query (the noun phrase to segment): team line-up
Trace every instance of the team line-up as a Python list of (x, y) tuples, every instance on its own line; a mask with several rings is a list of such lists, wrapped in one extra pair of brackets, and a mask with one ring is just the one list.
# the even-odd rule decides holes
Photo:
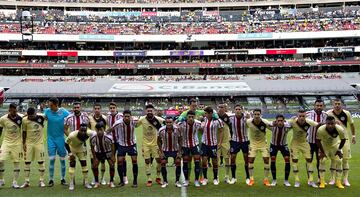
[[(44, 122), (47, 121), (47, 141), (49, 161), (49, 181), (48, 186), (54, 186), (54, 168), (56, 155), (60, 156), (61, 174), (61, 184), (69, 186), (69, 190), (74, 190), (76, 158), (80, 161), (85, 188), (97, 188), (107, 184), (104, 178), (105, 168), (105, 161), (109, 166), (110, 176), (109, 187), (114, 188), (115, 163), (120, 180), (119, 187), (128, 184), (125, 155), (131, 156), (133, 179), (132, 187), (138, 187), (138, 174), (137, 149), (135, 128), (140, 127), (143, 134), (141, 149), (145, 164), (145, 171), (147, 178), (146, 186), (152, 187), (151, 167), (154, 158), (156, 162), (156, 183), (160, 184), (163, 189), (169, 186), (166, 166), (168, 158), (174, 158), (175, 163), (176, 187), (189, 187), (191, 167), (194, 161), (195, 187), (200, 187), (208, 184), (208, 169), (211, 158), (213, 173), (213, 185), (219, 185), (220, 181), (218, 175), (218, 159), (221, 154), (225, 160), (225, 184), (236, 184), (236, 156), (242, 150), (246, 180), (248, 186), (254, 185), (254, 163), (257, 153), (261, 153), (264, 165), (264, 174), (263, 185), (268, 186), (277, 186), (276, 167), (277, 152), (281, 151), (285, 164), (284, 186), (290, 187), (289, 176), (291, 168), (295, 179), (294, 186), (300, 188), (300, 181), (298, 165), (300, 154), (306, 159), (306, 176), (308, 180), (308, 185), (315, 188), (325, 188), (325, 172), (326, 162), (330, 161), (330, 180), (327, 185), (333, 185), (341, 189), (349, 185), (349, 161), (351, 157), (350, 144), (356, 144), (354, 123), (350, 113), (342, 107), (341, 99), (334, 99), (333, 108), (325, 113), (323, 100), (316, 100), (314, 104), (314, 110), (309, 111), (299, 110), (297, 115), (287, 120), (280, 113), (273, 122), (261, 118), (261, 109), (256, 109), (249, 113), (245, 111), (241, 105), (234, 105), (234, 114), (228, 115), (226, 104), (220, 103), (217, 112), (210, 107), (198, 110), (196, 99), (191, 99), (189, 103), (189, 110), (185, 111), (175, 120), (171, 117), (162, 118), (154, 115), (155, 111), (154, 106), (148, 103), (145, 108), (146, 115), (138, 119), (132, 116), (129, 110), (118, 113), (116, 103), (110, 102), (108, 115), (102, 115), (100, 104), (94, 104), (93, 111), (91, 115), (81, 111), (81, 103), (73, 103), (73, 114), (60, 107), (58, 98), (51, 98), (48, 102), (49, 107), (41, 115), (33, 108), (29, 108), (25, 116), (18, 113), (16, 104), (10, 104), (9, 113), (0, 118), (0, 133), (3, 137), (0, 153), (0, 186), (4, 186), (4, 161), (10, 159), (14, 166), (12, 188), (25, 188), (30, 186), (30, 165), (32, 161), (37, 161), (40, 176), (39, 187), (45, 187), (44, 178), (45, 171), (44, 132)], [(91, 166), (94, 177), (92, 184), (88, 182), (87, 152), (86, 143), (90, 143), (90, 149)], [(20, 163), (25, 160), (24, 174), (25, 182), (21, 187), (17, 183), (20, 171)], [(65, 166), (66, 155), (70, 161), (68, 171), (70, 179), (69, 185), (65, 180), (66, 164)], [(316, 155), (317, 181), (314, 180), (313, 156)], [(266, 137), (266, 130), (272, 131), (271, 141), (269, 147)], [(293, 131), (289, 147), (287, 140), (288, 131)], [(184, 175), (186, 181), (180, 182), (181, 171)], [(272, 182), (268, 178), (271, 170)], [(101, 167), (99, 179), (99, 164)]]

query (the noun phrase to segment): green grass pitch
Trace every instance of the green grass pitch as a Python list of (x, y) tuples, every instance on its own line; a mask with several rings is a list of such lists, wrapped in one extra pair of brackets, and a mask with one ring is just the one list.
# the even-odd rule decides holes
[[(224, 177), (225, 167), (219, 168), (220, 185), (215, 187), (212, 183), (212, 171), (210, 168), (208, 173), (210, 184), (196, 189), (193, 185), (193, 180), (194, 172), (191, 173), (191, 183), (190, 187), (181, 189), (174, 186), (175, 172), (174, 167), (168, 167), (169, 187), (165, 189), (155, 184), (149, 188), (145, 186), (146, 179), (144, 165), (144, 161), (140, 153), (138, 157), (139, 167), (138, 188), (131, 188), (132, 178), (132, 170), (130, 158), (127, 158), (128, 164), (128, 169), (127, 171), (130, 184), (120, 188), (111, 188), (104, 186), (97, 189), (84, 189), (80, 183), (82, 183), (82, 176), (79, 163), (77, 163), (76, 174), (76, 184), (75, 191), (70, 192), (67, 187), (60, 185), (60, 180), (59, 159), (57, 158), (55, 165), (55, 186), (51, 188), (38, 188), (38, 170), (36, 161), (32, 163), (31, 172), (31, 187), (29, 188), (16, 190), (11, 188), (13, 165), (9, 162), (5, 162), (5, 177), (6, 185), (0, 188), (0, 196), (4, 197), (17, 196), (33, 196), (37, 197), (44, 196), (68, 196), (72, 195), (81, 196), (172, 196), (221, 196), (223, 197), (232, 196), (326, 196), (330, 197), (341, 196), (345, 197), (359, 195), (360, 191), (360, 145), (356, 144), (352, 146), (352, 158), (350, 161), (350, 178), (351, 187), (340, 190), (332, 186), (328, 186), (323, 190), (311, 188), (307, 186), (305, 167), (305, 160), (301, 159), (299, 162), (301, 184), (300, 188), (291, 187), (287, 188), (282, 185), (284, 174), (284, 164), (281, 154), (278, 155), (277, 162), (277, 173), (278, 187), (266, 187), (262, 185), (263, 173), (263, 163), (260, 155), (256, 158), (255, 165), (255, 185), (251, 187), (246, 186), (245, 182), (242, 155), (239, 156), (237, 162), (238, 166), (237, 171), (237, 176), (238, 182), (234, 185), (228, 185), (224, 183)], [(137, 139), (138, 149), (141, 153), (141, 144), (142, 134), (138, 128), (137, 133)], [(19, 184), (24, 182), (23, 162), (22, 162)], [(360, 132), (360, 119), (355, 119), (357, 131)], [(290, 172), (290, 181), (293, 186), (294, 178)], [(89, 166), (89, 182), (92, 178), (91, 169)], [(116, 185), (119, 181), (116, 171), (115, 181)], [(153, 167), (153, 176), (155, 179), (155, 167)], [(48, 180), (48, 174), (46, 171), (46, 184)], [(46, 165), (47, 172), (49, 164), (47, 160)], [(358, 143), (360, 143), (360, 135), (358, 135)], [(105, 175), (108, 177), (108, 167)], [(329, 176), (329, 170), (325, 175)], [(270, 137), (269, 131), (266, 136)], [(291, 137), (291, 132), (289, 136), (289, 140)]]

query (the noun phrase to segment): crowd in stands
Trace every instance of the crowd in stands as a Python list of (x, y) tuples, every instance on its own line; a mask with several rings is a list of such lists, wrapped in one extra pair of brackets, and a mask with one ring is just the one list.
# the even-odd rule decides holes
[(97, 78), (95, 77), (28, 77), (30, 78), (25, 78), (21, 79), (21, 82), (95, 82)]
[[(244, 79), (247, 75), (198, 75), (193, 74), (189, 75), (157, 75), (151, 76), (153, 75), (135, 76), (119, 76), (113, 79), (126, 82), (133, 81), (158, 81), (175, 82), (182, 81), (205, 80), (239, 80)], [(107, 78), (111, 77), (112, 78), (116, 76), (108, 76), (86, 77), (49, 77), (45, 76), (43, 77), (26, 77), (21, 79), (21, 82), (96, 82), (97, 79), (102, 78)], [(153, 102), (152, 100), (148, 102)]]
[(63, 3), (111, 3), (115, 4), (136, 3), (153, 4), (174, 3), (212, 3), (233, 2), (255, 2), (274, 1), (278, 1), (276, 0), (22, 0), (20, 1), (29, 2), (42, 2)]
[(94, 60), (93, 57), (83, 57), (68, 59), (61, 57), (52, 58), (44, 57), (33, 57), (29, 58), (19, 57), (21, 58), (14, 57), (0, 56), (0, 63), (7, 63), (30, 64), (37, 64), (41, 63), (48, 64), (121, 64), (125, 63), (132, 64), (165, 64), (188, 63), (195, 63), (193, 64), (202, 63), (243, 63), (266, 62), (296, 62), (300, 61), (319, 62), (324, 61), (359, 60), (360, 57), (351, 55), (345, 56), (344, 54), (334, 55), (330, 55), (314, 54), (311, 56), (306, 56), (299, 58), (295, 58), (291, 56), (285, 56), (279, 55), (258, 57), (260, 56), (251, 56), (239, 57), (235, 56), (223, 57), (212, 56), (200, 57), (194, 56), (196, 57), (163, 57), (131, 58), (133, 57), (119, 59), (114, 57), (98, 57)]
[[(113, 24), (87, 23), (89, 24), (69, 23), (55, 23), (51, 25), (35, 25), (35, 29), (34, 33), (39, 34), (95, 34), (118, 35), (142, 35), (151, 34), (172, 35), (185, 34), (189, 35), (200, 34), (230, 34), (253, 33), (266, 33), (273, 32), (277, 33), (288, 32), (304, 32), (329, 31), (352, 30), (360, 30), (360, 18), (355, 19), (337, 19), (339, 20), (329, 19), (325, 21), (313, 20), (299, 22), (295, 21), (289, 22), (290, 21), (252, 24), (245, 22), (207, 22), (173, 23), (153, 24), (155, 23), (139, 24), (131, 23)], [(0, 24), (0, 33), (20, 33), (20, 24)]]
[[(199, 81), (204, 80), (211, 81), (234, 80), (242, 80), (246, 79), (249, 75), (205, 75), (191, 74), (189, 75), (149, 75), (127, 76), (108, 76), (86, 77), (52, 77), (48, 76), (40, 77), (26, 77), (20, 80), (23, 82), (96, 82), (97, 79), (102, 78), (112, 78), (116, 80), (124, 82), (139, 81), (159, 81), (168, 82), (191, 81)], [(331, 73), (332, 74), (327, 74), (322, 74), (276, 74), (265, 76), (264, 79), (269, 80), (308, 80), (331, 79), (340, 79), (342, 78), (341, 74)], [(148, 102), (153, 102), (152, 100)], [(258, 75), (254, 75), (255, 77)]]
[[(285, 20), (300, 20), (321, 19), (332, 18), (336, 19), (343, 18), (355, 18), (360, 16), (359, 7), (355, 6), (345, 7), (332, 7), (310, 8), (301, 8), (293, 9), (281, 8), (253, 9), (251, 8), (247, 10), (243, 9), (234, 11), (228, 10), (224, 11), (212, 10), (206, 8), (200, 9), (197, 8), (191, 9), (184, 8), (179, 11), (173, 11), (151, 8), (131, 8), (103, 11), (98, 12), (85, 8), (78, 12), (66, 11), (52, 8), (46, 9), (33, 7), (30, 11), (35, 21), (44, 23), (53, 22), (102, 22), (106, 23), (119, 22), (149, 22), (153, 23), (158, 22), (206, 22), (229, 21), (240, 21), (255, 22), (262, 21)], [(22, 10), (0, 10), (0, 22), (5, 20), (10, 21), (19, 20)]]
[[(204, 80), (241, 80), (245, 79), (248, 75), (198, 75), (193, 74), (189, 75), (172, 75), (150, 76), (119, 76), (118, 80), (125, 81), (181, 81)], [(274, 74), (266, 76), (265, 77), (266, 80), (293, 80), (326, 79), (340, 79), (342, 78), (341, 74), (333, 73), (329, 74), (278, 74)]]
[(269, 48), (267, 49), (276, 48), (290, 48), (333, 47), (360, 46), (360, 38), (327, 38), (319, 39), (297, 40), (289, 42), (273, 42), (273, 40), (243, 41), (228, 41), (227, 43), (219, 42), (209, 42), (200, 46), (195, 43), (175, 43), (177, 42), (170, 43), (148, 42), (115, 43), (99, 42), (75, 43), (77, 42), (37, 42), (29, 43), (25, 48), (22, 43), (16, 42), (0, 42), (0, 50), (102, 50), (100, 51), (109, 50), (119, 51), (126, 50), (137, 50), (141, 51), (154, 50), (218, 50), (241, 49), (260, 49)]
[(285, 74), (274, 74), (265, 76), (265, 79), (268, 80), (310, 80), (329, 79), (341, 79), (342, 77), (341, 75), (336, 73), (331, 73), (333, 74)]
[[(108, 16), (97, 12), (83, 11), (85, 14), (70, 14), (60, 10), (36, 10), (32, 11), (35, 18), (34, 33), (43, 34), (95, 34), (118, 35), (160, 34), (162, 35), (187, 34), (228, 34), (251, 33), (282, 32), (302, 32), (350, 30), (356, 30), (360, 29), (360, 14), (359, 7), (349, 7), (348, 9), (340, 8), (335, 8), (327, 10), (315, 9), (309, 9), (284, 12), (279, 10), (259, 10), (227, 11), (220, 12), (216, 11), (211, 11), (209, 15), (205, 10), (179, 12), (176, 16), (169, 14), (158, 16), (155, 11), (145, 15), (140, 13), (149, 13), (141, 10), (137, 12), (131, 10), (123, 13), (129, 14), (118, 16)], [(20, 25), (18, 21), (21, 11), (14, 13), (0, 13), (0, 33), (20, 33)], [(30, 31), (30, 25), (22, 31)]]
[[(184, 110), (188, 109), (188, 102), (189, 98), (157, 98), (133, 99), (129, 102), (120, 102), (116, 98), (112, 100), (118, 104), (119, 110), (130, 109), (136, 117), (144, 114), (144, 105), (152, 103), (157, 109), (156, 113), (160, 116), (165, 116), (165, 110), (176, 110), (181, 113)], [(264, 113), (273, 113), (275, 114), (281, 112), (295, 114), (299, 108), (311, 109), (313, 102), (311, 99), (310, 105), (306, 104), (302, 105), (300, 100), (306, 101), (305, 98), (286, 96), (282, 96), (280, 97), (253, 97), (259, 99), (260, 103), (255, 106), (247, 102), (240, 102), (245, 106), (245, 110), (249, 110), (257, 108), (261, 105)], [(61, 106), (71, 110), (73, 102), (77, 102), (81, 100), (83, 110), (89, 113), (92, 113), (92, 107), (94, 103), (100, 103), (103, 108), (103, 112), (106, 113), (108, 104), (105, 100), (91, 99), (61, 99)], [(213, 97), (211, 101), (204, 102), (206, 98), (197, 98), (199, 105), (204, 104), (206, 106), (210, 106), (216, 109), (218, 104), (221, 102), (227, 103), (228, 113), (233, 113), (233, 105), (238, 104), (237, 99), (245, 99), (249, 97), (238, 97), (234, 98), (224, 97), (221, 98)], [(26, 101), (28, 106), (36, 106), (41, 111), (47, 107), (47, 100), (31, 99)], [(343, 96), (342, 98), (345, 104), (350, 110), (355, 111), (358, 109), (359, 104), (356, 97), (351, 98), (356, 103), (353, 105), (347, 105), (348, 103)], [(331, 101), (330, 97), (324, 97), (322, 98)], [(0, 109), (0, 112), (4, 112), (8, 109)], [(326, 105), (327, 109), (332, 105)], [(262, 98), (266, 100), (261, 101)]]
[(125, 81), (164, 81), (171, 82), (184, 81), (203, 80), (239, 80), (243, 79), (246, 75), (195, 75), (191, 74), (193, 75), (171, 75), (151, 76), (119, 76), (118, 80)]

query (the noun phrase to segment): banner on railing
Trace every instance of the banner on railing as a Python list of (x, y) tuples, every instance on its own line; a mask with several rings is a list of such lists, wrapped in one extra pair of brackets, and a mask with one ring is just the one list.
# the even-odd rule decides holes
[(246, 55), (248, 54), (248, 50), (215, 50), (214, 53), (214, 55)]
[(142, 57), (146, 56), (146, 52), (144, 51), (114, 51), (114, 53), (113, 53), (115, 57), (126, 56), (131, 56)]
[(266, 54), (269, 55), (282, 55), (295, 54), (297, 53), (297, 49), (273, 49), (269, 50), (266, 50)]
[(143, 12), (142, 11), (141, 16), (146, 17), (153, 16), (157, 16), (157, 12)]
[(204, 55), (204, 51), (201, 50), (199, 51), (194, 50), (190, 51), (185, 51), (179, 50), (181, 51), (170, 51), (170, 56), (202, 56)]
[(54, 56), (69, 57), (74, 57), (78, 56), (78, 52), (76, 51), (47, 51), (47, 56), (51, 56), (49, 57)]
[(353, 47), (327, 47), (323, 48), (319, 48), (318, 51), (320, 53), (351, 53), (355, 52), (355, 48)]
[(1, 50), (0, 53), (1, 56), (21, 56), (22, 55), (22, 51), (7, 51)]
[(360, 64), (360, 60), (343, 60), (339, 61), (284, 61), (262, 62), (251, 62), (213, 63), (122, 63), (116, 64), (106, 63), (102, 64), (90, 63), (77, 63), (69, 64), (59, 63), (55, 64), (41, 63), (30, 64), (22, 63), (0, 63), (0, 68), (85, 68), (83, 69), (90, 68), (96, 69), (97, 68), (120, 69), (141, 69), (172, 68), (211, 68), (233, 68), (250, 67), (248, 68), (257, 67), (291, 67), (314, 66), (331, 66), (358, 65)]

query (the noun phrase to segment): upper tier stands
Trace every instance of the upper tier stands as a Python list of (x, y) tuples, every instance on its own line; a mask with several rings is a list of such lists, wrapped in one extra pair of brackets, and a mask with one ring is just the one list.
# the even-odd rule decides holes
[[(258, 9), (252, 10), (222, 11), (215, 11), (197, 10), (193, 11), (185, 10), (173, 12), (167, 12), (152, 10), (131, 10), (99, 12), (87, 11), (66, 11), (53, 9), (45, 10), (31, 10), (34, 20), (34, 33), (43, 34), (101, 34), (124, 35), (153, 34), (226, 34), (277, 32), (298, 32), (352, 30), (356, 30), (360, 29), (360, 10), (357, 6), (341, 8), (337, 7), (331, 8), (323, 8), (287, 9), (281, 10), (277, 9), (263, 10)], [(20, 33), (20, 28), (19, 18), (21, 15), (21, 10), (0, 10), (0, 33)], [(30, 31), (32, 25), (23, 26), (23, 32)]]

